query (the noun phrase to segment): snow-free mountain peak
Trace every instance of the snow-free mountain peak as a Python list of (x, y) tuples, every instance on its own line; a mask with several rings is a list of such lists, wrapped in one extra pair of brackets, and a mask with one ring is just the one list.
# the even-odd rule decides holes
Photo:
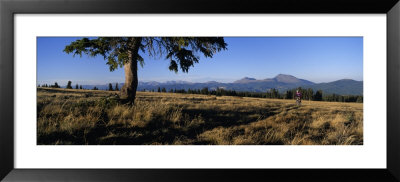
[(257, 81), (255, 78), (245, 77), (241, 79), (234, 82), (235, 83), (247, 83)]
[(277, 76), (273, 78), (274, 80), (278, 82), (289, 83), (296, 83), (301, 82), (301, 80), (291, 75), (282, 74), (278, 74)]

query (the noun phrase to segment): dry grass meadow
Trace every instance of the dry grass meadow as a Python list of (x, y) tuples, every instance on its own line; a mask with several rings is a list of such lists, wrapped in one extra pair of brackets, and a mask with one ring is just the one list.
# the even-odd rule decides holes
[(294, 100), (280, 100), (259, 98), (235, 97), (226, 96), (218, 97), (214, 96), (168, 93), (137, 92), (137, 97), (134, 105), (126, 104), (115, 95), (119, 92), (65, 89), (38, 88), (37, 97), (37, 144), (42, 145), (66, 144), (81, 145), (89, 144), (112, 145), (146, 145), (150, 144), (163, 145), (363, 145), (363, 103), (348, 103), (303, 101), (303, 106), (296, 106)]

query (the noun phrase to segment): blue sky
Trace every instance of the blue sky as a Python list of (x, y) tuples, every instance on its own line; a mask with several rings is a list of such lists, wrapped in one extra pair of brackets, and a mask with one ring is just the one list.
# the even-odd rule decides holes
[[(345, 79), (363, 80), (363, 37), (226, 37), (225, 40), (228, 45), (228, 49), (218, 53), (212, 58), (205, 58), (201, 56), (200, 62), (190, 69), (188, 73), (168, 71), (169, 61), (162, 59), (155, 59), (142, 54), (145, 64), (143, 68), (139, 67), (139, 81), (155, 81), (162, 82), (174, 80), (179, 80), (197, 82), (215, 81), (224, 82), (232, 82), (247, 76), (258, 79), (272, 78), (279, 74), (287, 74), (318, 83)], [(38, 84), (57, 82), (61, 85), (65, 85), (69, 79), (73, 84), (102, 84), (120, 82), (124, 82), (124, 71), (120, 69), (110, 72), (105, 60), (100, 56), (93, 58), (85, 55), (81, 57), (63, 53), (65, 46), (79, 38), (67, 37), (37, 37), (37, 80)]]

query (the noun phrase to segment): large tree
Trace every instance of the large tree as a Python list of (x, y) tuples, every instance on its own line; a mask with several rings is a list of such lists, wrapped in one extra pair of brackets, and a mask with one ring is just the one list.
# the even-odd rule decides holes
[(64, 52), (82, 56), (83, 53), (93, 57), (100, 55), (108, 62), (105, 64), (109, 65), (110, 71), (114, 71), (115, 69), (124, 67), (125, 75), (125, 82), (121, 90), (121, 97), (124, 97), (128, 99), (133, 103), (135, 98), (138, 82), (138, 74), (137, 76), (138, 62), (143, 68), (144, 60), (141, 55), (147, 53), (150, 57), (157, 58), (164, 58), (170, 61), (169, 70), (178, 72), (179, 67), (182, 71), (187, 73), (190, 67), (199, 62), (200, 57), (198, 53), (202, 54), (206, 57), (212, 57), (215, 53), (226, 49), (227, 45), (222, 37), (100, 37), (98, 38), (83, 38), (75, 41), (65, 47)]

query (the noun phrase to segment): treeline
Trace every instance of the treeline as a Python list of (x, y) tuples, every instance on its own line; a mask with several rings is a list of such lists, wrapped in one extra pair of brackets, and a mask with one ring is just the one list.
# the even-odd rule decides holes
[[(82, 85), (75, 84), (75, 88), (72, 87), (72, 82), (70, 81), (68, 81), (66, 88), (66, 89), (78, 89), (87, 90), (83, 88)], [(40, 85), (39, 83), (38, 87), (57, 88), (61, 88), (56, 81), (55, 84), (51, 85), (45, 84)], [(107, 91), (119, 91), (119, 87), (117, 82), (115, 85), (115, 88), (110, 82), (109, 84), (109, 89), (108, 87)], [(95, 85), (91, 90), (99, 90)]]
[(42, 87), (53, 88), (61, 88), (56, 81), (55, 84), (51, 85), (46, 84), (38, 85), (38, 87)]
[(304, 89), (300, 88), (288, 90), (282, 93), (281, 93), (276, 89), (270, 89), (265, 92), (247, 92), (231, 90), (227, 90), (220, 88), (214, 90), (210, 90), (206, 87), (202, 89), (171, 89), (168, 91), (164, 88), (157, 87), (159, 88), (156, 90), (147, 90), (143, 89), (143, 91), (158, 92), (180, 93), (187, 94), (200, 94), (204, 95), (227, 96), (252, 97), (261, 98), (284, 99), (295, 99), (296, 91), (299, 90), (302, 95), (302, 100), (318, 101), (341, 102), (354, 102), (363, 103), (363, 96), (359, 95), (346, 95), (330, 94), (324, 95), (322, 90), (318, 90), (315, 92), (312, 88)]
[[(270, 89), (265, 92), (251, 92), (243, 91), (227, 90), (220, 88), (210, 90), (206, 87), (202, 89), (171, 89), (167, 91), (167, 89), (158, 87), (157, 91), (156, 89), (148, 90), (143, 89), (143, 91), (156, 92), (172, 93), (195, 94), (209, 95), (222, 96), (227, 96), (250, 97), (262, 98), (283, 99), (295, 99), (296, 91), (299, 90), (302, 95), (302, 100), (318, 101), (341, 102), (352, 102), (363, 103), (363, 96), (359, 95), (349, 95), (327, 94), (323, 94), (322, 90), (318, 90), (315, 92), (312, 88), (304, 89), (300, 87), (296, 89), (292, 89), (281, 93), (276, 89)], [(56, 81), (53, 85), (49, 85), (45, 84), (41, 85), (38, 85), (38, 87), (61, 88)], [(107, 91), (119, 91), (118, 83), (115, 84), (115, 88), (110, 82)], [(71, 81), (68, 81), (66, 88), (69, 89), (73, 89)], [(82, 85), (75, 84), (75, 89), (83, 89)], [(92, 90), (99, 90), (96, 86)]]

